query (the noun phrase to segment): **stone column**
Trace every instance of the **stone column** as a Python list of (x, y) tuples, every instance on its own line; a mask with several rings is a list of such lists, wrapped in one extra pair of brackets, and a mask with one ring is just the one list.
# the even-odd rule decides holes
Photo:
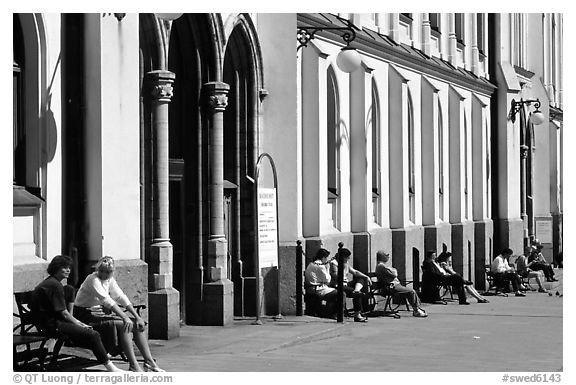
[(168, 104), (172, 96), (172, 84), (175, 78), (175, 74), (168, 71), (159, 70), (147, 73), (147, 77), (151, 110), (151, 121), (154, 140), (153, 145), (153, 189), (153, 208), (152, 241), (150, 247), (149, 274), (150, 338), (163, 339), (171, 339), (179, 336), (180, 313), (179, 306), (179, 292), (172, 287), (173, 251), (169, 238), (169, 196), (168, 187), (169, 183), (168, 136)]
[(226, 325), (231, 323), (233, 319), (233, 283), (227, 277), (227, 241), (224, 234), (224, 198), (223, 183), (224, 173), (223, 144), (224, 137), (223, 116), (227, 103), (227, 96), (230, 86), (222, 82), (210, 82), (203, 85), (209, 112), (209, 130), (210, 152), (209, 156), (210, 168), (210, 194), (210, 230), (208, 244), (208, 268), (209, 282), (204, 285), (203, 314), (202, 323), (206, 325)]

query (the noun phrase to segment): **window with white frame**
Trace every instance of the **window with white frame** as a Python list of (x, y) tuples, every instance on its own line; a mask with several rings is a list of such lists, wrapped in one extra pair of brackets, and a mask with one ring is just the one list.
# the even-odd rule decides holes
[(437, 156), (438, 166), (438, 195), (439, 217), (442, 220), (444, 220), (444, 158), (444, 130), (442, 110), (440, 101), (438, 101), (438, 118), (437, 122), (438, 138), (438, 152)]
[(464, 112), (463, 138), (464, 152), (464, 213), (464, 218), (467, 219), (469, 218), (469, 191), (468, 187), (469, 177), (469, 173), (468, 168), (469, 164), (468, 155), (469, 157), (468, 139), (469, 135), (468, 128), (466, 112)]
[(407, 104), (406, 114), (407, 112), (407, 118), (406, 120), (408, 125), (407, 129), (408, 149), (408, 183), (409, 205), (409, 219), (412, 223), (416, 223), (416, 188), (415, 151), (415, 134), (414, 129), (413, 106), (412, 99), (409, 91), (408, 93)]
[(340, 183), (340, 149), (339, 126), (340, 122), (339, 113), (339, 99), (337, 89), (336, 79), (333, 67), (329, 66), (327, 73), (327, 131), (326, 135), (327, 147), (327, 169), (328, 203), (331, 209), (329, 219), (331, 225), (336, 228), (339, 228), (339, 205)]
[(380, 129), (380, 119), (379, 121), (380, 108), (377, 89), (374, 79), (372, 82), (372, 102), (371, 117), (372, 139), (372, 197), (373, 221), (378, 224), (381, 224), (381, 217), (380, 213), (381, 201), (381, 163), (380, 140), (381, 136)]
[(464, 24), (465, 18), (463, 13), (455, 13), (455, 32), (457, 40), (459, 43), (464, 44), (464, 38), (465, 28)]
[(477, 46), (480, 54), (485, 55), (486, 50), (485, 33), (486, 29), (485, 22), (485, 14), (483, 13), (477, 13), (476, 16), (477, 21), (476, 26), (477, 32), (476, 30), (477, 40)]
[(23, 84), (25, 68), (24, 57), (24, 46), (22, 34), (18, 15), (14, 15), (13, 36), (13, 185), (26, 186), (26, 139), (23, 110), (24, 94), (24, 89)]
[(400, 39), (401, 42), (407, 44), (411, 44), (413, 37), (413, 17), (412, 13), (401, 13), (399, 17), (399, 21)]

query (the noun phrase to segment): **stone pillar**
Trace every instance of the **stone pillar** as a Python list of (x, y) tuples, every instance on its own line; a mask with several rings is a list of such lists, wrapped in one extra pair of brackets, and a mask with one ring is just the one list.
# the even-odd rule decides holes
[(209, 128), (210, 153), (209, 157), (210, 165), (210, 194), (210, 233), (208, 243), (208, 283), (204, 284), (203, 315), (202, 323), (206, 325), (227, 325), (233, 321), (233, 283), (227, 277), (227, 241), (224, 234), (224, 199), (223, 182), (224, 174), (223, 143), (224, 137), (223, 116), (227, 103), (227, 96), (230, 86), (222, 82), (210, 82), (203, 85), (210, 115)]
[(151, 121), (154, 140), (153, 145), (153, 208), (152, 241), (150, 248), (149, 273), (149, 300), (150, 338), (163, 339), (171, 339), (179, 336), (180, 313), (179, 304), (179, 292), (172, 287), (173, 251), (169, 238), (169, 196), (168, 187), (169, 183), (168, 136), (168, 104), (172, 96), (172, 84), (175, 78), (175, 74), (168, 71), (159, 70), (147, 73), (147, 77), (151, 107)]

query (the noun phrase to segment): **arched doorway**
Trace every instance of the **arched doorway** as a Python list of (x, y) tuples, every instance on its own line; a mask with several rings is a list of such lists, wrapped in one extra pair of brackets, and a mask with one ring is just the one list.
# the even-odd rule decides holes
[(258, 85), (257, 66), (247, 28), (244, 22), (240, 22), (233, 30), (228, 40), (224, 58), (223, 81), (229, 85), (228, 104), (224, 113), (224, 224), (228, 247), (229, 277), (234, 283), (234, 314), (238, 316), (253, 314), (255, 308), (253, 291), (256, 274), (254, 260), (255, 256), (254, 229), (254, 170), (258, 152)]

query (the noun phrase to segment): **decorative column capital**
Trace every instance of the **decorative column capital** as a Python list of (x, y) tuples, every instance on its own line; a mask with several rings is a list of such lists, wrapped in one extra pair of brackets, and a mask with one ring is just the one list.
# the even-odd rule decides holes
[(169, 102), (173, 95), (173, 89), (172, 85), (175, 79), (175, 74), (169, 71), (159, 70), (155, 71), (147, 72), (146, 77), (148, 84), (149, 93), (148, 95), (153, 101), (162, 102)]
[(208, 82), (203, 85), (204, 91), (207, 98), (207, 103), (210, 108), (216, 111), (224, 111), (228, 103), (228, 99), (227, 95), (229, 91), (230, 87), (228, 84), (221, 82)]

